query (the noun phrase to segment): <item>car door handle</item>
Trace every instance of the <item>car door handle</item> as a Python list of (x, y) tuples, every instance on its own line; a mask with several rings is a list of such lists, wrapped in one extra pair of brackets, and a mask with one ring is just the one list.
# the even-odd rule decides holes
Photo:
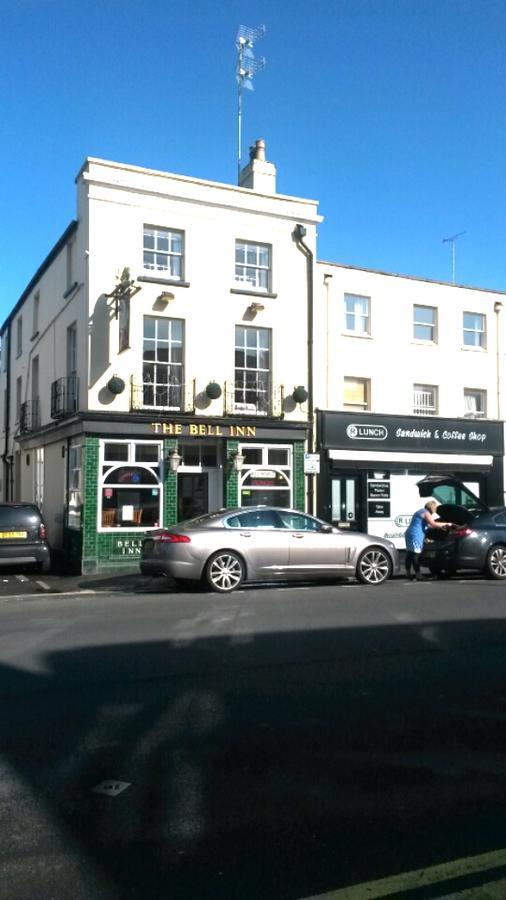
[(246, 537), (251, 537), (251, 532), (240, 532), (241, 536)]
[(304, 535), (300, 533), (295, 533), (291, 536), (297, 539), (303, 539), (304, 537)]

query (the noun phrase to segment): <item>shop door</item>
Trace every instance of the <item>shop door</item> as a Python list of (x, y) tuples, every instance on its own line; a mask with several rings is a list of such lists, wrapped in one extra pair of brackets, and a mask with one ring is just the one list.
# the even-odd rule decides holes
[(360, 480), (359, 476), (333, 476), (331, 484), (331, 497), (332, 523), (339, 527), (357, 531), (362, 529), (361, 518), (360, 493)]
[(178, 473), (178, 521), (182, 521), (207, 513), (209, 509), (208, 498), (209, 494), (208, 487), (208, 473)]

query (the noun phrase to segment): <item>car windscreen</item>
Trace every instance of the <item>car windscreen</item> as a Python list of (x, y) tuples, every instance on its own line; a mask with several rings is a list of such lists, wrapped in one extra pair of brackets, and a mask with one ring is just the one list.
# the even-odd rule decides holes
[(36, 525), (40, 523), (41, 519), (39, 511), (34, 507), (0, 507), (0, 528), (13, 527), (26, 529), (27, 527)]

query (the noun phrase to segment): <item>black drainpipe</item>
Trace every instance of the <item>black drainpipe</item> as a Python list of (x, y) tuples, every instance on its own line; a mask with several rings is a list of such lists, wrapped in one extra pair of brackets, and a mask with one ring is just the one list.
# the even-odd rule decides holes
[[(10, 411), (11, 375), (11, 323), (10, 320), (5, 333), (7, 344), (6, 379), (5, 406), (4, 411), (4, 426), (5, 432), (4, 451), (2, 455), (4, 479), (4, 484), (3, 491), (5, 500), (12, 500), (12, 463), (9, 464), (9, 453)], [(5, 342), (5, 336), (2, 341), (2, 349)], [(2, 355), (2, 365), (3, 363), (3, 353)]]
[[(313, 266), (314, 255), (311, 249), (304, 241), (307, 231), (303, 225), (297, 223), (293, 232), (293, 237), (298, 247), (306, 257), (307, 279), (307, 358), (308, 398), (307, 402), (309, 430), (308, 439), (308, 453), (314, 453), (314, 410), (313, 387), (313, 319), (314, 311)], [(308, 479), (307, 498), (307, 509), (312, 514), (314, 510), (314, 476), (310, 475)]]

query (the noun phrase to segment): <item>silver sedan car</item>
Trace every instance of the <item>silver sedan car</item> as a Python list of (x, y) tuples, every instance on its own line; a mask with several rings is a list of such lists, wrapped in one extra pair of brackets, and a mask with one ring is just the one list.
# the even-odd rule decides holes
[(146, 575), (169, 575), (176, 581), (202, 581), (209, 589), (221, 593), (228, 593), (238, 588), (245, 581), (303, 580), (348, 577), (355, 577), (364, 584), (380, 585), (399, 570), (398, 553), (393, 543), (375, 536), (338, 529), (320, 519), (294, 510), (263, 506), (231, 509), (201, 516), (170, 527), (150, 531), (143, 540), (140, 564), (141, 572)]

